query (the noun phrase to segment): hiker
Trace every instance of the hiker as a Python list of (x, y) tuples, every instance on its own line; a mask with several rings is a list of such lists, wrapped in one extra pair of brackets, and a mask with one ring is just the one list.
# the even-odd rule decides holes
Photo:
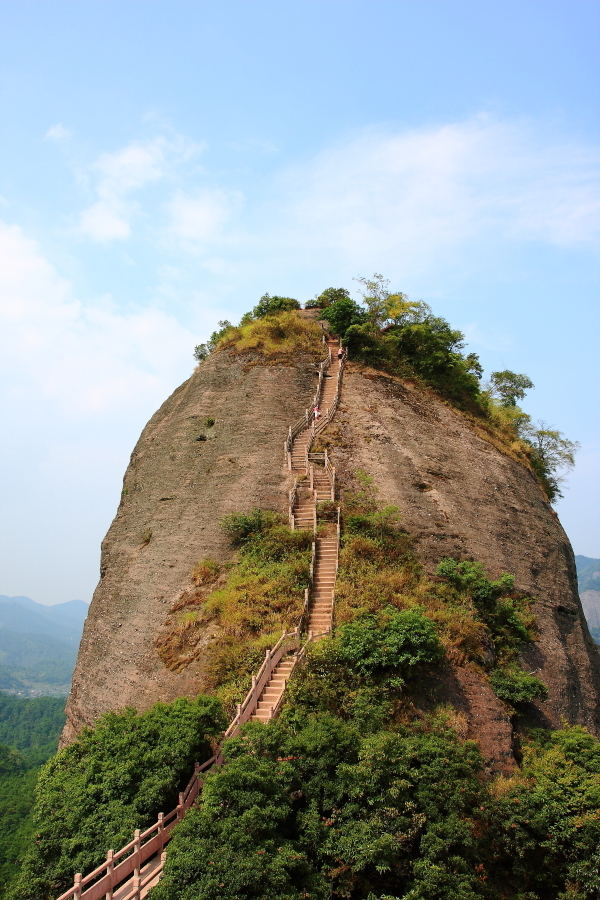
[(341, 360), (342, 356), (343, 358), (343, 353), (344, 353), (342, 345), (340, 345), (337, 355), (338, 360)]
[(321, 413), (318, 405), (317, 404), (314, 408), (314, 419), (317, 420), (321, 415)]

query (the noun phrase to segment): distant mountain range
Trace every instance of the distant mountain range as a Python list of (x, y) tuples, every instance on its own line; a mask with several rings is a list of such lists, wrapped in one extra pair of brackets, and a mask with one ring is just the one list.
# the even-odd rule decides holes
[(31, 697), (43, 695), (64, 696), (68, 693), (88, 606), (81, 599), (50, 606), (40, 604), (25, 596), (12, 597), (0, 595), (0, 689), (20, 696)]
[(575, 557), (577, 571), (579, 591), (583, 608), (590, 631), (596, 643), (600, 644), (600, 560), (579, 555)]

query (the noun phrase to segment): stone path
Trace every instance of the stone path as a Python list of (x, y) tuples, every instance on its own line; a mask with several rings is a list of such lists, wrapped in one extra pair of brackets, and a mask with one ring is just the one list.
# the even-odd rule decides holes
[[(331, 478), (325, 466), (312, 464), (313, 482), (311, 491), (308, 450), (312, 434), (312, 427), (307, 427), (295, 437), (291, 451), (292, 471), (305, 479), (299, 485), (293, 510), (295, 529), (316, 531), (318, 501), (331, 500), (333, 492)], [(312, 583), (309, 593), (308, 626), (309, 638), (331, 631), (333, 619), (334, 586), (337, 572), (339, 543), (337, 534), (324, 536), (315, 536), (315, 559)], [(272, 717), (280, 701), (295, 663), (295, 654), (289, 654), (281, 659), (260, 697), (258, 705), (252, 719), (264, 721)], [(332, 360), (323, 381), (320, 408), (322, 416), (326, 416), (335, 400), (340, 362), (337, 357), (339, 345), (337, 341), (329, 340), (328, 344), (332, 354)]]

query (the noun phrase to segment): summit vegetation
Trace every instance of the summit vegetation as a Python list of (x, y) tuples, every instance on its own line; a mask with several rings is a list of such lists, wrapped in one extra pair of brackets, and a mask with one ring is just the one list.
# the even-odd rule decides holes
[[(550, 502), (560, 498), (565, 475), (573, 466), (578, 444), (568, 439), (557, 429), (543, 421), (535, 423), (519, 404), (535, 385), (527, 375), (506, 370), (491, 373), (487, 382), (477, 353), (465, 353), (465, 335), (436, 314), (424, 301), (412, 301), (403, 291), (390, 291), (390, 282), (376, 272), (371, 278), (358, 277), (360, 301), (353, 300), (348, 289), (330, 287), (305, 304), (305, 308), (320, 310), (320, 318), (332, 332), (340, 336), (351, 359), (364, 366), (381, 370), (433, 391), (468, 417), (477, 429), (500, 449), (531, 468)], [(243, 316), (238, 326), (222, 321), (207, 343), (195, 347), (195, 358), (202, 362), (213, 350), (230, 349), (243, 354), (255, 353), (272, 363), (285, 363), (298, 353), (321, 356), (321, 332), (314, 321), (299, 318), (300, 302), (292, 298), (265, 294), (254, 308)]]

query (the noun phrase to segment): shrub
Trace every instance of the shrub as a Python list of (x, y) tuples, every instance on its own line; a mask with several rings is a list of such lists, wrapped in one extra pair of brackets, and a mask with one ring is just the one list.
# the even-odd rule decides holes
[(220, 569), (219, 564), (211, 558), (205, 558), (197, 563), (190, 573), (193, 583), (197, 586), (203, 585), (215, 580), (219, 573)]
[(252, 314), (255, 319), (259, 319), (279, 313), (299, 309), (301, 305), (298, 301), (292, 298), (275, 295), (271, 296), (267, 293), (261, 297), (259, 303), (252, 309)]
[(520, 669), (513, 667), (509, 669), (497, 669), (490, 675), (490, 683), (495, 694), (502, 700), (512, 705), (518, 706), (538, 699), (545, 700), (549, 694), (546, 685), (537, 677), (526, 673)]
[(344, 288), (334, 288), (330, 287), (325, 290), (319, 295), (305, 303), (305, 309), (318, 308), (328, 308), (336, 301), (349, 298), (349, 292)]
[(194, 350), (194, 357), (198, 362), (202, 362), (211, 353), (216, 349), (222, 339), (233, 327), (232, 323), (227, 320), (223, 320), (218, 322), (219, 329), (213, 332), (207, 342), (196, 346)]
[(234, 546), (240, 546), (249, 540), (252, 536), (261, 532), (279, 519), (278, 515), (255, 507), (250, 513), (244, 514), (237, 514), (233, 513), (224, 517), (220, 522), (220, 526)]
[(231, 349), (238, 353), (257, 353), (280, 364), (292, 363), (298, 354), (306, 353), (318, 358), (323, 354), (321, 327), (317, 323), (300, 318), (294, 310), (270, 315), (255, 320), (251, 319), (228, 331), (219, 344), (219, 348)]
[(42, 769), (38, 780), (33, 818), (35, 837), (11, 896), (17, 900), (51, 900), (72, 884), (73, 872), (89, 871), (104, 859), (108, 847), (118, 847), (130, 840), (134, 829), (148, 827), (160, 811), (167, 811), (177, 804), (177, 794), (189, 779), (194, 762), (209, 757), (211, 750), (209, 740), (221, 731), (225, 724), (221, 706), (214, 698), (200, 697), (193, 701), (183, 698), (171, 704), (158, 704), (140, 715), (130, 708), (118, 713), (107, 713), (93, 729), (84, 729), (76, 741), (56, 754)]
[(434, 624), (417, 608), (399, 611), (388, 606), (380, 616), (363, 615), (340, 627), (334, 642), (340, 661), (349, 666), (363, 677), (385, 676), (408, 677), (416, 667), (439, 661), (442, 652)]
[(226, 579), (222, 576), (216, 588), (209, 593), (201, 586), (210, 584), (218, 573), (213, 560), (204, 560), (191, 573), (198, 586), (197, 591), (184, 594), (167, 624), (168, 631), (157, 639), (156, 646), (161, 659), (172, 670), (179, 671), (195, 659), (201, 659), (206, 688), (217, 691), (229, 714), (248, 691), (251, 676), (259, 666), (266, 650), (278, 640), (283, 630), (293, 630), (299, 621), (304, 601), (304, 590), (308, 583), (313, 534), (305, 531), (291, 531), (280, 514), (255, 508), (250, 514), (231, 514), (222, 521), (223, 528), (238, 550), (238, 561), (229, 567)]
[(458, 561), (452, 558), (444, 558), (437, 566), (436, 574), (450, 582), (461, 595), (472, 600), (477, 614), (489, 629), (494, 644), (496, 657), (501, 663), (511, 659), (522, 645), (532, 640), (533, 634), (533, 617), (530, 611), (532, 599), (514, 590), (514, 576), (504, 572), (495, 582), (488, 579), (481, 563), (468, 561)]
[(360, 325), (366, 321), (366, 312), (354, 301), (349, 297), (341, 297), (330, 304), (320, 318), (327, 320), (332, 332), (339, 335), (341, 339), (345, 341), (347, 330), (354, 325)]

